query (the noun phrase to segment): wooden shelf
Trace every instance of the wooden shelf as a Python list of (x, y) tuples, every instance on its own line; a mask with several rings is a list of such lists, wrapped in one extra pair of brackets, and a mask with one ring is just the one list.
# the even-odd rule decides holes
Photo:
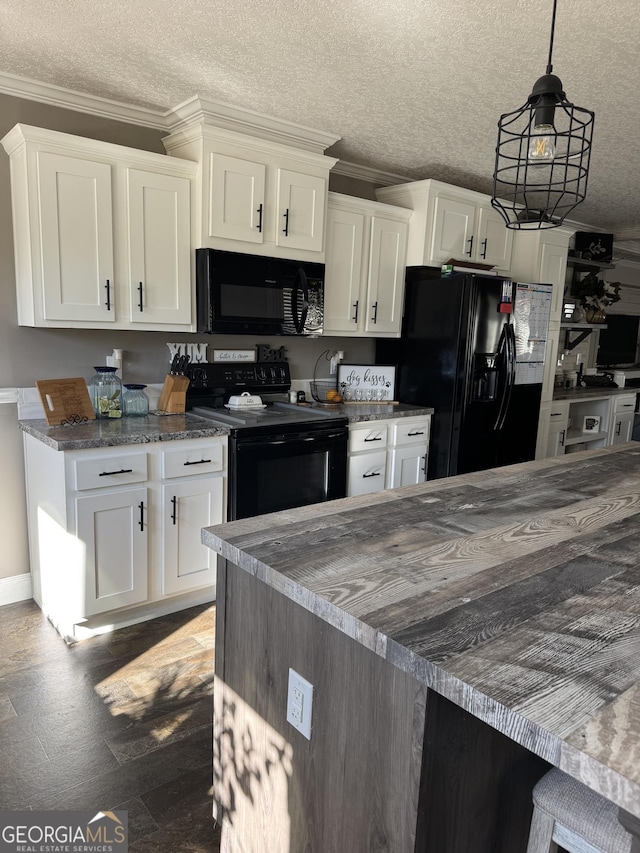
[(566, 446), (581, 443), (588, 443), (608, 438), (608, 433), (604, 431), (594, 433), (590, 432), (586, 433), (570, 430), (568, 432), (564, 442)]
[(567, 259), (567, 266), (571, 266), (575, 270), (582, 271), (605, 270), (615, 268), (615, 264), (602, 262), (569, 256)]
[(565, 321), (560, 323), (560, 328), (569, 329), (574, 329), (578, 330), (587, 329), (591, 331), (608, 328), (606, 323), (598, 323), (576, 322)]

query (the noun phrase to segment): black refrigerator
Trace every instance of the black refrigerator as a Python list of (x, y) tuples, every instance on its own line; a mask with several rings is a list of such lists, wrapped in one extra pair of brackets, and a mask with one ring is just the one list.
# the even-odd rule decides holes
[(407, 267), (402, 339), (377, 339), (376, 344), (376, 363), (397, 365), (396, 397), (401, 402), (434, 407), (427, 477), (438, 478), (531, 460), (535, 454), (544, 365), (552, 292), (552, 285), (518, 283), (495, 276), (462, 273), (442, 278), (438, 269), (429, 267)]

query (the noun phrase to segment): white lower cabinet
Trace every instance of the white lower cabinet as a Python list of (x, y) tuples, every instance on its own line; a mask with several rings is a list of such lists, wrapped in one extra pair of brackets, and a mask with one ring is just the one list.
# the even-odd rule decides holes
[(347, 495), (352, 496), (368, 494), (385, 489), (425, 482), (426, 477), (430, 423), (430, 416), (422, 416), (373, 421), (352, 424), (349, 429), (348, 474)]
[(605, 391), (602, 396), (582, 397), (542, 404), (540, 413), (538, 451), (537, 458), (550, 457), (627, 442), (631, 439), (636, 401), (636, 394), (607, 395)]
[(105, 489), (97, 494), (76, 498), (76, 523), (78, 540), (84, 544), (85, 553), (84, 588), (84, 602), (79, 604), (83, 616), (89, 616), (143, 602), (147, 597), (148, 556), (148, 522), (146, 518), (148, 503), (148, 490), (144, 488), (127, 488), (119, 490)]
[(609, 444), (614, 445), (625, 443), (631, 440), (633, 428), (635, 407), (636, 403), (636, 394), (632, 395), (626, 395), (613, 398), (614, 408), (609, 437)]
[(31, 564), (34, 598), (63, 636), (75, 640), (107, 621), (112, 624), (126, 624), (133, 606), (165, 607), (165, 600), (184, 593), (184, 606), (215, 598), (215, 568), (213, 552), (200, 543), (200, 528), (223, 522), (226, 517), (226, 436), (151, 443), (145, 446), (56, 451), (32, 436), (24, 434)]
[(391, 444), (389, 452), (388, 488), (392, 488), (424, 482), (426, 479), (430, 425), (430, 418), (421, 418), (417, 420), (410, 418), (403, 418), (391, 424)]
[(560, 401), (548, 405), (549, 410), (547, 423), (548, 425), (544, 456), (547, 457), (552, 457), (563, 455), (565, 451), (565, 443), (568, 429), (569, 405), (570, 404)]

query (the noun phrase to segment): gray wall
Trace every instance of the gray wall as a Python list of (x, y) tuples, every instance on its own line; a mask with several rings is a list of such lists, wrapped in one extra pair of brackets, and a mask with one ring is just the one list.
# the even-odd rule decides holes
[[(177, 333), (34, 329), (17, 325), (10, 190), (9, 157), (0, 149), (0, 387), (34, 387), (36, 379), (82, 376), (90, 380), (94, 365), (101, 364), (114, 347), (124, 349), (124, 380), (134, 382), (155, 383), (163, 381), (168, 361), (167, 341), (205, 341), (225, 347), (253, 345), (257, 343), (286, 344), (293, 379), (311, 379), (316, 358), (327, 348), (342, 349), (348, 362), (367, 363), (373, 358), (373, 342), (368, 339), (325, 338), (317, 340), (286, 338), (275, 339), (222, 336), (216, 337)], [(18, 122), (158, 152), (164, 153), (160, 132), (0, 94), (0, 138)], [(16, 425), (16, 410), (13, 404), (0, 405), (0, 439), (3, 459), (2, 494), (0, 501), (0, 532), (4, 546), (0, 551), (0, 579), (29, 571), (26, 539), (24, 485), (21, 466), (15, 462), (21, 458), (20, 434)]]

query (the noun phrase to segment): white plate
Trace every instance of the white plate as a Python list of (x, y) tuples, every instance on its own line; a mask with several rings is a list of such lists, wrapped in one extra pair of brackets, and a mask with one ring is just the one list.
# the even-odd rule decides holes
[(266, 408), (266, 404), (256, 405), (250, 405), (232, 406), (228, 404), (224, 404), (225, 408), (226, 408), (232, 411), (245, 411), (258, 410)]

